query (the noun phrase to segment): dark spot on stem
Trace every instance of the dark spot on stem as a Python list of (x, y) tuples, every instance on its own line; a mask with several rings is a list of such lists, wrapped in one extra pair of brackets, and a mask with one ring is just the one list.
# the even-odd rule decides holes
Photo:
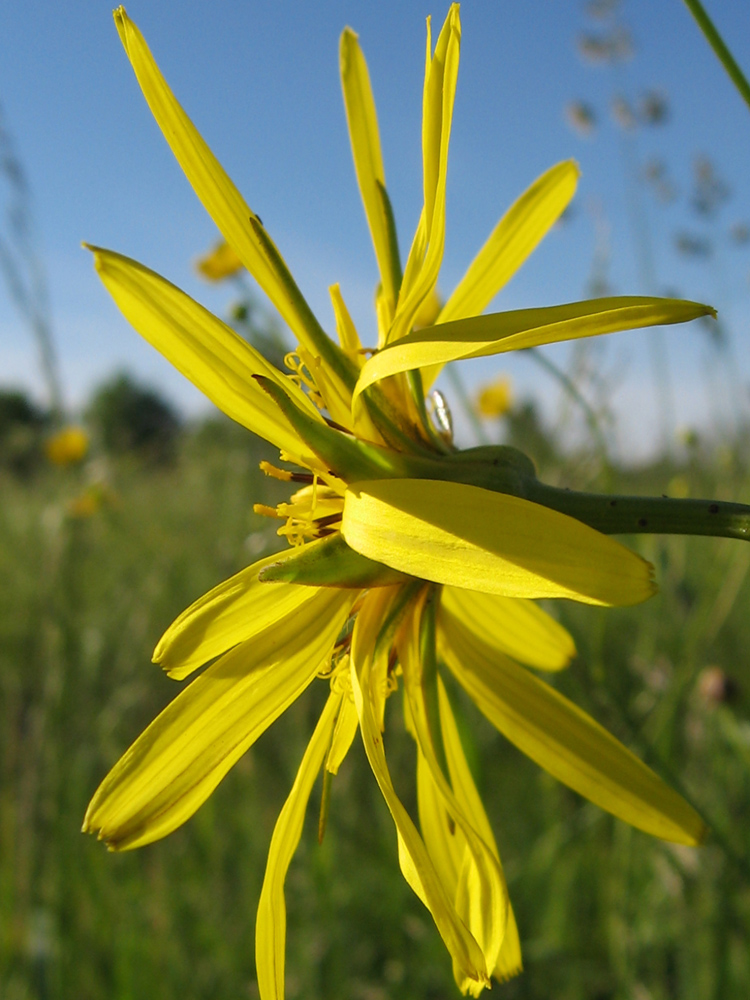
[(616, 499), (612, 499), (609, 503), (609, 506), (614, 508), (615, 507), (617, 506), (617, 501)]
[(648, 522), (647, 518), (643, 517), (642, 517), (638, 519), (638, 527), (643, 528), (647, 527), (648, 523)]
[(709, 505), (708, 512), (711, 514), (715, 514), (719, 512), (719, 506), (717, 503), (713, 503)]

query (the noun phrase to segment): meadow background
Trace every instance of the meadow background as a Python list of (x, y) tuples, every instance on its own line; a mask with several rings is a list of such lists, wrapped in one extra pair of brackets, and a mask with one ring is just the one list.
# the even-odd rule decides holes
[[(0, 14), (4, 51), (0, 66), (2, 196), (0, 329), (0, 996), (7, 1000), (255, 997), (253, 924), (268, 843), (326, 689), (318, 683), (246, 754), (195, 818), (165, 841), (117, 856), (78, 832), (86, 805), (101, 777), (178, 688), (148, 661), (160, 633), (198, 594), (278, 545), (272, 527), (252, 513), (252, 502), (273, 503), (283, 495), (257, 470), (267, 446), (206, 408), (127, 329), (96, 285), (88, 262), (72, 264), (72, 232), (133, 254), (184, 285), (272, 355), (285, 335), (247, 281), (202, 285), (192, 263), (216, 235), (165, 151), (119, 50), (106, 5), (91, 3), (32, 31), (10, 4)], [(448, 290), (506, 205), (551, 162), (575, 154), (585, 174), (574, 208), (496, 305), (506, 309), (610, 292), (678, 292), (719, 306), (721, 322), (523, 356), (500, 369), (511, 375), (512, 405), (496, 419), (482, 419), (474, 405), (488, 370), (465, 365), (459, 383), (444, 383), (462, 441), (506, 441), (527, 450), (545, 480), (570, 487), (750, 501), (747, 325), (750, 258), (750, 118), (680, 3), (633, 2), (558, 5), (465, 3), (463, 57), (450, 176)], [(657, 566), (660, 595), (638, 609), (600, 610), (559, 601), (552, 609), (577, 639), (578, 658), (555, 683), (693, 801), (714, 830), (703, 849), (676, 848), (648, 838), (581, 801), (505, 742), (458, 696), (460, 730), (497, 836), (521, 933), (526, 972), (495, 992), (512, 1000), (707, 1000), (750, 996), (750, 550), (730, 540), (639, 537), (627, 540)], [(380, 109), (387, 172), (405, 244), (419, 204), (419, 82), (426, 8), (389, 5), (330, 4), (314, 19), (305, 4), (291, 5), (291, 24), (261, 6), (203, 23), (199, 4), (129, 7), (184, 102), (285, 250), (305, 292), (326, 319), (325, 285), (338, 279), (367, 332), (374, 271), (348, 155), (336, 79), (336, 38), (344, 22), (360, 28)], [(314, 804), (288, 882), (287, 994), (292, 998), (439, 998), (457, 996), (447, 955), (428, 915), (399, 874), (392, 823), (357, 743), (334, 783), (327, 835), (318, 846)], [(55, 465), (44, 448), (56, 425), (72, 419), (86, 427), (91, 447), (80, 461)], [(389, 753), (397, 785), (412, 808), (413, 747), (391, 706)], [(728, 2), (715, 14), (741, 61), (750, 50), (750, 27), (741, 3)]]

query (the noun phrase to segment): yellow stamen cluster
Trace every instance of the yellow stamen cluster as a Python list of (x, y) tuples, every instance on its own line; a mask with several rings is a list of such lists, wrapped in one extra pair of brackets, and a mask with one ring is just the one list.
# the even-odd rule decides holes
[(255, 504), (253, 508), (254, 512), (261, 515), (285, 520), (285, 524), (277, 530), (277, 534), (285, 538), (293, 547), (326, 536), (339, 529), (343, 512), (344, 500), (343, 493), (328, 486), (320, 484), (316, 474), (311, 485), (304, 486), (291, 496), (289, 502), (283, 502), (274, 507), (262, 504)]

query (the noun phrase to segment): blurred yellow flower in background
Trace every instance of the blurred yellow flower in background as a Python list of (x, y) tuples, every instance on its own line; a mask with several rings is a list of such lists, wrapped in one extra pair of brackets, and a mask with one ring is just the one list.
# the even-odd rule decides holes
[(242, 270), (244, 266), (237, 254), (224, 240), (219, 240), (208, 253), (197, 259), (196, 268), (203, 277), (210, 281), (217, 282), (232, 276)]
[(499, 376), (493, 382), (480, 386), (476, 400), (476, 409), (480, 416), (486, 419), (495, 419), (500, 417), (508, 411), (512, 404), (512, 387), (510, 378), (506, 376)]
[[(130, 849), (163, 837), (191, 817), (241, 755), (318, 676), (329, 684), (329, 694), (272, 837), (256, 926), (256, 966), (262, 1000), (283, 997), (286, 923), (284, 881), (302, 831), (309, 796), (320, 771), (336, 774), (357, 733), (395, 823), (402, 874), (430, 912), (452, 958), (456, 984), (472, 996), (521, 970), (520, 942), (495, 841), (460, 741), (443, 666), (499, 731), (550, 773), (613, 814), (659, 837), (691, 845), (701, 840), (703, 825), (695, 811), (597, 723), (519, 663), (547, 672), (563, 669), (576, 651), (570, 635), (529, 598), (566, 597), (596, 605), (634, 604), (654, 593), (650, 564), (604, 534), (521, 495), (534, 467), (513, 448), (457, 449), (429, 418), (424, 395), (447, 361), (655, 324), (683, 321), (711, 311), (696, 303), (652, 298), (610, 298), (540, 309), (480, 315), (555, 222), (572, 197), (579, 172), (571, 161), (556, 165), (535, 182), (504, 215), (444, 306), (434, 296), (444, 248), (447, 159), (460, 46), (459, 6), (452, 5), (433, 50), (429, 20), (423, 111), (424, 206), (403, 270), (380, 151), (379, 133), (367, 67), (354, 31), (341, 35), (340, 68), (354, 161), (380, 274), (376, 300), (378, 348), (364, 349), (338, 286), (330, 288), (339, 344), (326, 336), (269, 236), (170, 92), (140, 32), (120, 7), (115, 13), (117, 28), (147, 101), (182, 168), (233, 252), (271, 298), (299, 342), (282, 373), (220, 320), (159, 275), (118, 253), (93, 247), (99, 276), (131, 324), (228, 415), (279, 448), (283, 467), (264, 462), (263, 469), (296, 490), (285, 504), (255, 509), (280, 520), (279, 533), (292, 547), (252, 564), (199, 599), (172, 624), (156, 647), (154, 658), (177, 681), (213, 661), (152, 723), (102, 781), (83, 822), (113, 849)], [(387, 701), (401, 690), (405, 722), (417, 745), (417, 826), (393, 787), (383, 746)]]
[(65, 466), (80, 463), (85, 457), (89, 448), (89, 438), (85, 430), (81, 426), (69, 425), (59, 430), (45, 441), (45, 454), (51, 463), (60, 466)]

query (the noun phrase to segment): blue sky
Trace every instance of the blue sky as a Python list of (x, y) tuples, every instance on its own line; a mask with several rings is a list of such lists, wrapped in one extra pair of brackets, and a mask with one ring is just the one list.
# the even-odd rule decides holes
[[(580, 31), (601, 33), (607, 25), (590, 19), (582, 3), (557, 0), (466, 0), (462, 8), (462, 57), (450, 156), (446, 256), (439, 286), (449, 292), (508, 204), (548, 166), (569, 156), (578, 159), (583, 174), (571, 219), (551, 235), (497, 299), (496, 308), (517, 308), (585, 298), (599, 226), (609, 252), (608, 282), (619, 295), (646, 291), (634, 244), (626, 162), (664, 161), (679, 197), (661, 206), (643, 182), (634, 185), (653, 255), (655, 288), (715, 303), (731, 330), (740, 376), (747, 383), (750, 246), (734, 246), (727, 233), (731, 224), (750, 221), (750, 113), (732, 88), (680, 0), (622, 0), (618, 17), (632, 32), (635, 56), (616, 69), (584, 63), (575, 50)], [(332, 326), (327, 287), (338, 280), (366, 342), (372, 341), (375, 265), (352, 168), (338, 77), (338, 36), (346, 23), (358, 31), (369, 64), (379, 115), (388, 184), (404, 252), (408, 248), (421, 204), (420, 108), (426, 14), (439, 26), (447, 8), (418, 0), (368, 2), (222, 2), (133, 0), (128, 6), (178, 97), (280, 247), (303, 291), (326, 326)], [(215, 237), (215, 229), (185, 181), (143, 101), (113, 26), (110, 3), (86, 0), (67, 5), (34, 0), (0, 6), (0, 105), (31, 184), (37, 236), (51, 288), (54, 328), (69, 404), (80, 405), (93, 385), (117, 368), (127, 368), (190, 412), (200, 411), (201, 397), (127, 327), (98, 283), (81, 239), (111, 247), (143, 261), (222, 314), (231, 292), (206, 286), (195, 277), (191, 262)], [(606, 375), (624, 449), (642, 454), (654, 437), (654, 400), (648, 334), (616, 334), (593, 359)], [(674, 390), (675, 422), (702, 425), (730, 416), (722, 373), (704, 333), (692, 328), (670, 328), (663, 332)], [(42, 392), (33, 343), (0, 284), (0, 383)], [(639, 128), (626, 144), (608, 109), (611, 96), (619, 92), (634, 104), (646, 90), (662, 90), (669, 99), (670, 120), (659, 128)], [(733, 194), (712, 222), (698, 220), (688, 206), (694, 159), (707, 154)], [(706, 3), (744, 67), (750, 70), (750, 17), (745, 0)], [(559, 391), (526, 357), (496, 362), (511, 373), (519, 395), (534, 394), (554, 419)], [(585, 139), (569, 128), (563, 109), (574, 99), (586, 101), (597, 114), (597, 128)], [(707, 260), (685, 259), (674, 250), (674, 234), (682, 230), (711, 240), (715, 252)], [(464, 375), (470, 385), (488, 376), (488, 364), (467, 364)], [(567, 364), (568, 348), (549, 349), (555, 362)]]

